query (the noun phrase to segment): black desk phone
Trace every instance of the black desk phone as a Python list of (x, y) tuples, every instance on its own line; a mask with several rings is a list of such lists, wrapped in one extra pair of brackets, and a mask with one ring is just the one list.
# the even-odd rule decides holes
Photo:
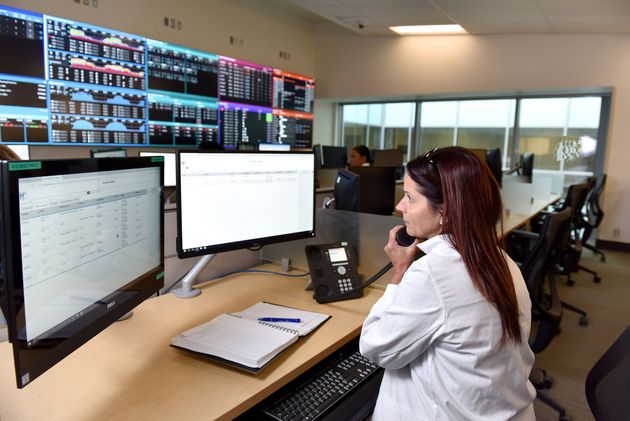
[[(315, 245), (309, 245), (305, 247), (306, 256), (314, 292), (313, 298), (319, 303), (323, 303), (362, 297), (364, 288), (378, 279), (392, 267), (391, 262), (386, 265), (367, 281), (363, 284), (363, 276), (357, 272), (356, 255), (355, 250), (345, 242)], [(404, 227), (396, 233), (396, 240), (399, 245), (406, 247), (414, 243), (415, 238), (408, 235)]]

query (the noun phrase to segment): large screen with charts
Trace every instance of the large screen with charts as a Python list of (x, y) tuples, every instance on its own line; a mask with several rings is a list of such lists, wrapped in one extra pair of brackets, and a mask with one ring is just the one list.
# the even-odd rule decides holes
[(265, 66), (89, 24), (0, 5), (0, 49), (6, 59), (0, 61), (0, 143), (40, 145), (54, 145), (195, 147), (202, 142), (222, 142), (226, 148), (239, 148), (241, 144), (256, 150), (258, 143), (286, 143), (298, 148), (310, 148), (312, 144), (314, 79)]
[(213, 151), (203, 152), (179, 151), (178, 156), (177, 179), (178, 191), (178, 254), (182, 258), (267, 244), (314, 236), (315, 230), (314, 193), (314, 154), (310, 152), (231, 152)]
[(1, 230), (0, 257), (5, 269), (0, 283), (3, 299), (3, 312), (7, 315), (9, 340), (13, 343), (17, 385), (23, 387), (158, 290), (163, 286), (163, 245), (162, 185), (163, 157), (147, 158), (125, 158), (4, 162), (0, 164), (4, 223)]

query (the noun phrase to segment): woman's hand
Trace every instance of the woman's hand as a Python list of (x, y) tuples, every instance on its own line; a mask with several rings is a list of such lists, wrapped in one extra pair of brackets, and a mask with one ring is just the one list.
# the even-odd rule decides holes
[(414, 260), (417, 250), (418, 239), (416, 239), (413, 244), (407, 247), (399, 246), (396, 240), (396, 233), (404, 227), (400, 225), (390, 229), (387, 245), (386, 243), (384, 250), (392, 263), (393, 267), (393, 271), (391, 283), (395, 284), (399, 284), (405, 272)]

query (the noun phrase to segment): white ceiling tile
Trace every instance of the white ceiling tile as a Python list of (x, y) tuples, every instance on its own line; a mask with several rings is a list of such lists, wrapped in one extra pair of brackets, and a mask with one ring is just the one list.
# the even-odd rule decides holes
[(357, 8), (345, 6), (334, 5), (332, 6), (322, 6), (315, 10), (319, 13), (325, 16), (331, 17), (346, 16), (352, 16), (356, 15), (361, 14)]
[[(387, 27), (392, 25), (458, 23), (472, 33), (580, 33), (630, 33), (630, 0), (273, 0), (274, 4), (285, 2), (305, 9), (330, 21), (363, 34), (389, 34)], [(357, 21), (363, 22), (366, 26), (362, 31), (357, 28)]]
[(309, 8), (314, 8), (319, 6), (332, 5), (337, 5), (339, 4), (339, 0), (290, 0), (290, 2), (294, 3), (294, 4)]
[(576, 24), (578, 23), (565, 23), (561, 24), (554, 24), (554, 32), (561, 34), (630, 34), (630, 25), (627, 23), (610, 23), (603, 25), (596, 23)]
[(552, 28), (545, 22), (510, 22), (470, 22), (464, 27), (471, 35), (480, 34), (536, 34), (546, 34), (553, 33)]
[(484, 12), (476, 11), (463, 11), (461, 12), (453, 13), (451, 16), (455, 21), (461, 25), (469, 21), (484, 22), (495, 22), (500, 25), (503, 22), (544, 22), (546, 19), (545, 15), (539, 11), (523, 11), (518, 13), (518, 14), (506, 11), (488, 11)]
[(440, 9), (447, 13), (462, 11), (476, 10), (481, 12), (486, 11), (518, 11), (535, 10), (539, 9), (537, 2), (534, 0), (433, 0), (434, 4)]
[(422, 25), (438, 25), (453, 24), (454, 22), (446, 16), (434, 15), (433, 16), (413, 17), (408, 16), (392, 17), (386, 17), (372, 18), (373, 22), (378, 25), (381, 25), (386, 27), (393, 26)]
[(545, 14), (549, 22), (553, 24), (558, 23), (580, 23), (594, 25), (596, 24), (619, 23), (627, 22), (630, 26), (630, 7), (614, 9), (600, 9), (588, 10), (588, 13), (584, 13), (580, 11), (547, 11)]
[(545, 0), (539, 2), (541, 10), (557, 10), (564, 11), (589, 9), (605, 9), (624, 8), (629, 6), (629, 0)]

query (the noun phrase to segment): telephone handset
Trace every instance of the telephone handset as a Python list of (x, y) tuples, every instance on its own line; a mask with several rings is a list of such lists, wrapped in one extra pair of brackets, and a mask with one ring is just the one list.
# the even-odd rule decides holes
[[(317, 302), (322, 303), (363, 297), (363, 289), (378, 279), (392, 267), (391, 262), (386, 265), (366, 282), (362, 283), (363, 277), (358, 273), (354, 251), (346, 242), (338, 243), (306, 246), (305, 250), (314, 291), (313, 297)], [(396, 233), (396, 240), (398, 244), (404, 247), (410, 246), (417, 239), (407, 234), (405, 226)]]
[(396, 241), (399, 245), (403, 247), (407, 247), (411, 245), (417, 239), (407, 233), (406, 226), (404, 226), (396, 232)]

